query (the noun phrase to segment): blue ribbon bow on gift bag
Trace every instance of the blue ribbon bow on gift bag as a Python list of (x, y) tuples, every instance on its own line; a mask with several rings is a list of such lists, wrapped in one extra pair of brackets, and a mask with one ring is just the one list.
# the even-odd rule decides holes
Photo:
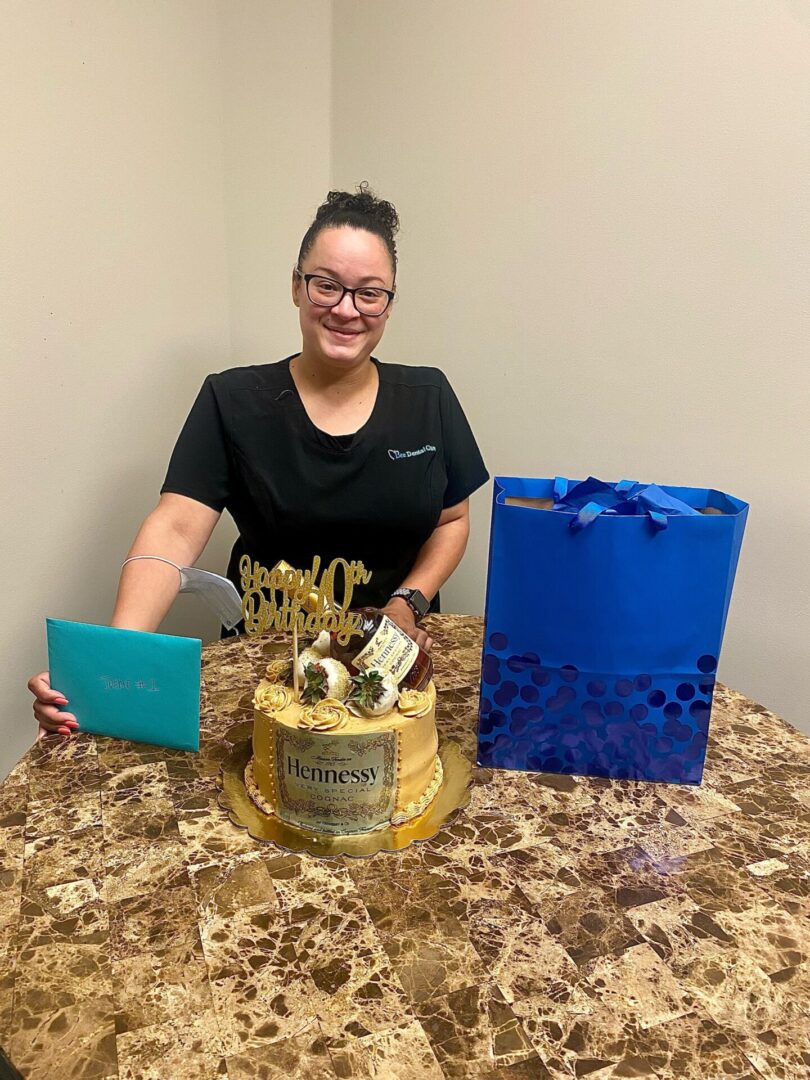
[(647, 515), (653, 528), (659, 530), (666, 528), (668, 515), (698, 515), (699, 511), (684, 501), (668, 494), (665, 490), (655, 484), (645, 485), (633, 481), (623, 480), (615, 484), (605, 483), (593, 477), (577, 484), (569, 490), (569, 481), (561, 476), (554, 479), (554, 510), (577, 509), (576, 517), (570, 522), (570, 527), (574, 532), (584, 528), (603, 513), (625, 515)]

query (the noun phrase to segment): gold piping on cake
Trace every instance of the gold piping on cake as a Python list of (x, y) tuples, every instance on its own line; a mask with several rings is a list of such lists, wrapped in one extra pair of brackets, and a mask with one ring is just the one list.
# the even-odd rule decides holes
[(275, 809), (272, 803), (263, 796), (255, 780), (254, 767), (254, 760), (252, 756), (245, 768), (244, 778), (246, 790), (249, 796), (256, 805), (265, 813), (269, 815), (275, 815)]
[(423, 795), (418, 799), (408, 804), (400, 811), (392, 816), (391, 824), (395, 826), (401, 825), (423, 813), (436, 795), (441, 785), (443, 778), (443, 768), (440, 758), (436, 756), (433, 778)]

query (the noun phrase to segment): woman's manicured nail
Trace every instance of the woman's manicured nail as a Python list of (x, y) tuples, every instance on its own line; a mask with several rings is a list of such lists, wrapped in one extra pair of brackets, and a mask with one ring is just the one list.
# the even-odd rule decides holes
[(74, 729), (78, 729), (79, 725), (77, 721), (73, 720), (68, 720), (70, 721), (65, 721), (65, 725), (69, 727)]
[(65, 735), (71, 734), (70, 729), (65, 726), (60, 726), (58, 729), (58, 733)]
[(54, 699), (56, 704), (62, 705), (66, 705), (70, 702), (64, 697), (58, 697)]

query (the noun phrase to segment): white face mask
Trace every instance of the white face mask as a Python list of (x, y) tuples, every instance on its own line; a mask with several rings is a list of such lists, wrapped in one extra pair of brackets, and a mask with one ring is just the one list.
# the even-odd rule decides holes
[(181, 581), (180, 593), (197, 593), (209, 606), (228, 630), (232, 629), (242, 620), (242, 609), (241, 598), (233, 583), (225, 577), (194, 567), (180, 567)]
[(214, 612), (222, 624), (229, 630), (234, 628), (242, 618), (241, 597), (232, 582), (228, 578), (194, 567), (181, 566), (162, 556), (142, 555), (130, 557), (123, 565), (141, 559), (154, 559), (175, 567), (180, 574), (181, 583), (179, 591), (183, 593), (197, 593)]

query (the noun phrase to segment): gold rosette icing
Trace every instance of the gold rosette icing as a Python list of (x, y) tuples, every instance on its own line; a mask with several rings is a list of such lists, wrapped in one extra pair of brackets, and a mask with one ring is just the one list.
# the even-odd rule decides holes
[(265, 676), (267, 680), (273, 683), (282, 683), (286, 684), (290, 681), (292, 673), (292, 661), (289, 659), (279, 658), (275, 658), (268, 663), (266, 670)]
[(401, 715), (414, 718), (426, 715), (432, 707), (432, 699), (427, 692), (405, 688), (400, 690), (398, 708)]
[(302, 729), (308, 730), (312, 728), (314, 722), (312, 716), (314, 706), (303, 706), (300, 711), (297, 723), (297, 726)]
[(257, 708), (269, 713), (277, 712), (289, 707), (292, 703), (292, 693), (287, 687), (277, 683), (261, 684), (254, 694), (254, 704)]
[(315, 705), (302, 710), (298, 725), (309, 730), (322, 733), (339, 730), (345, 726), (349, 718), (349, 712), (343, 703), (333, 698), (326, 698)]

